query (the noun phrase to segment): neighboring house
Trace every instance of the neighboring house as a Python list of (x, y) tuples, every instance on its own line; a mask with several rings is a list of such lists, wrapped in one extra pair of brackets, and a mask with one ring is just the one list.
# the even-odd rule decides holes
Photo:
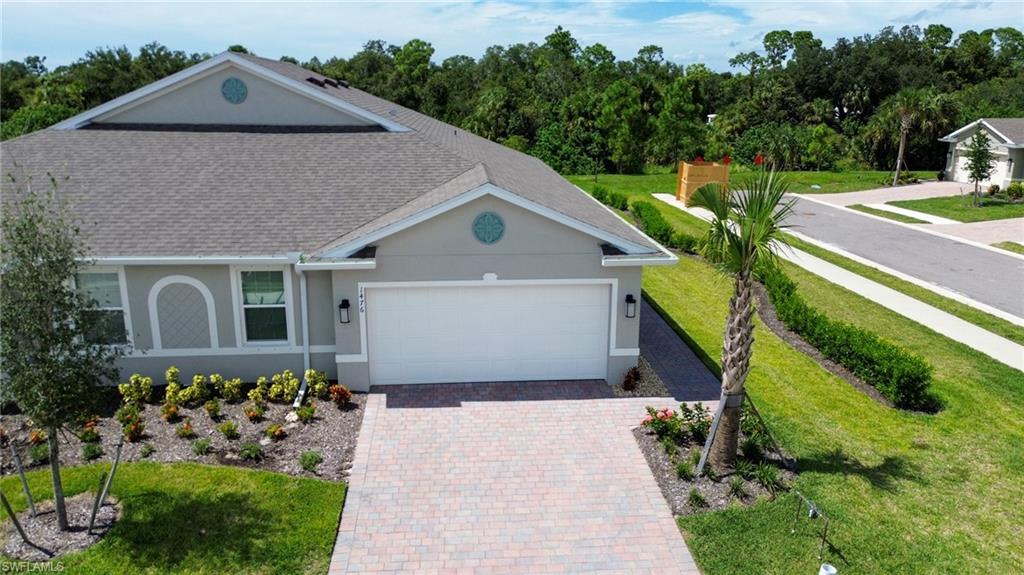
[(522, 380), (603, 379), (615, 384), (637, 360), (642, 266), (675, 264), (674, 256), (538, 160), (291, 64), (226, 52), (47, 129), (2, 143), (3, 174), (68, 177), (59, 189), (83, 219), (94, 266), (78, 276), (79, 285), (95, 296), (107, 321), (95, 338), (131, 344), (121, 370), (159, 377), (173, 363), (189, 374), (217, 372), (250, 380), (284, 369), (318, 368), (358, 391), (375, 384)]
[(978, 130), (985, 132), (992, 144), (992, 150), (996, 160), (994, 170), (988, 180), (981, 182), (984, 186), (996, 184), (1004, 189), (1013, 181), (1024, 181), (1024, 118), (983, 118), (969, 124), (940, 139), (940, 141), (949, 143), (945, 173), (948, 180), (969, 183), (970, 178), (967, 168), (966, 152), (969, 141)]

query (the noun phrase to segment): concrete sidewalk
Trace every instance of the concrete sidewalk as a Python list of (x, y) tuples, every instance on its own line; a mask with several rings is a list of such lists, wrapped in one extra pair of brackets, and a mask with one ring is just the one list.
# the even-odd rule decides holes
[[(1009, 340), (904, 294), (800, 250), (793, 249), (779, 255), (829, 281), (847, 289), (958, 342), (962, 343), (1016, 369), (1024, 371), (1024, 347)], [(669, 194), (654, 194), (655, 198), (702, 219), (708, 220), (710, 216), (706, 210), (689, 208)]]
[(891, 187), (887, 187), (861, 191), (829, 194), (801, 194), (802, 197), (808, 197), (837, 206), (846, 206), (858, 204), (869, 204), (886, 203), (892, 201), (921, 199), (962, 195), (965, 190), (971, 190), (970, 185), (957, 182), (928, 182), (919, 184)]

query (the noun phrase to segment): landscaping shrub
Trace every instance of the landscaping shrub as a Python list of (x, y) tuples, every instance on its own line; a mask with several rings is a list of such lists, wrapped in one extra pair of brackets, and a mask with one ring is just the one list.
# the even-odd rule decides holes
[(770, 492), (775, 493), (784, 487), (777, 468), (767, 463), (761, 463), (754, 468), (753, 476), (762, 486)]
[(667, 436), (661, 439), (661, 443), (662, 447), (671, 460), (674, 456), (676, 452), (677, 445), (671, 436)]
[(29, 458), (31, 465), (41, 465), (49, 462), (49, 450), (47, 445), (43, 444), (37, 444), (31, 446), (28, 451)]
[(181, 385), (176, 383), (172, 383), (167, 385), (165, 392), (164, 404), (177, 405), (181, 402), (180, 394), (181, 392)]
[(287, 403), (293, 402), (297, 396), (301, 383), (290, 370), (284, 370), (283, 372), (273, 375), (271, 379), (272, 382), (269, 388), (268, 395), (269, 399), (276, 402)]
[(659, 440), (670, 438), (674, 441), (679, 441), (683, 439), (681, 428), (681, 421), (676, 417), (676, 413), (672, 409), (664, 408), (657, 410), (652, 407), (647, 407), (648, 414), (642, 422), (643, 426), (652, 429), (655, 433)]
[(204, 408), (207, 413), (211, 419), (215, 421), (219, 418), (220, 414), (220, 403), (215, 399), (210, 399), (204, 404)]
[(787, 328), (797, 333), (829, 359), (844, 366), (861, 379), (872, 386), (899, 408), (935, 412), (941, 404), (930, 390), (932, 368), (927, 362), (882, 339), (870, 332), (843, 322), (832, 320), (806, 303), (796, 290), (796, 286), (778, 267), (766, 267), (760, 274), (778, 316)]
[(598, 185), (595, 185), (591, 194), (594, 198), (603, 204), (608, 204), (608, 190), (602, 186)]
[(192, 450), (195, 454), (200, 456), (205, 455), (211, 452), (212, 448), (212, 442), (209, 438), (204, 438), (195, 440), (192, 445)]
[(101, 438), (97, 429), (98, 421), (96, 418), (92, 418), (84, 422), (82, 430), (79, 435), (79, 440), (85, 443), (98, 443)]
[(631, 391), (636, 389), (641, 379), (639, 368), (633, 365), (625, 374), (622, 384), (622, 388), (627, 391)]
[(170, 422), (176, 421), (178, 417), (179, 413), (179, 408), (176, 404), (172, 403), (167, 403), (165, 402), (161, 409), (161, 416), (165, 421)]
[(694, 465), (689, 461), (681, 461), (676, 466), (676, 474), (679, 479), (687, 480), (688, 481), (693, 479), (695, 475)]
[(197, 374), (193, 377), (192, 384), (185, 388), (178, 393), (178, 399), (181, 403), (192, 406), (204, 401), (208, 399), (210, 395), (207, 377), (201, 374)]
[(329, 386), (329, 394), (331, 399), (338, 407), (342, 407), (348, 404), (352, 396), (352, 392), (345, 386), (339, 383)]
[(699, 253), (700, 245), (700, 239), (694, 236), (681, 232), (677, 232), (673, 234), (668, 247), (687, 253), (694, 254)]
[(1017, 181), (1018, 182), (1013, 182), (1007, 187), (1006, 192), (1008, 196), (1011, 200), (1021, 200), (1024, 196), (1024, 183)]
[(140, 418), (140, 410), (133, 404), (128, 404), (119, 408), (114, 414), (115, 420), (124, 426), (131, 422)]
[(124, 425), (123, 428), (124, 435), (126, 440), (133, 443), (138, 441), (144, 436), (145, 426), (141, 418), (139, 418)]
[(733, 469), (736, 474), (746, 479), (750, 479), (754, 476), (755, 468), (754, 464), (748, 460), (743, 458), (736, 458)]
[(325, 372), (314, 370), (316, 369), (309, 369), (304, 372), (304, 377), (307, 383), (307, 394), (318, 399), (327, 399), (329, 396), (329, 386), (327, 376)]
[(729, 482), (729, 489), (728, 491), (731, 496), (741, 499), (747, 495), (744, 479), (739, 476), (733, 476)]
[(147, 458), (155, 452), (155, 448), (152, 444), (147, 442), (143, 444), (140, 450), (140, 456), (143, 458)]
[(239, 451), (239, 456), (244, 460), (246, 460), (258, 462), (265, 458), (263, 447), (258, 443), (250, 442), (242, 445)]
[(250, 422), (257, 422), (261, 420), (265, 414), (265, 407), (261, 404), (255, 402), (250, 405), (245, 407), (244, 412), (245, 415)]
[(214, 381), (214, 375), (209, 376), (212, 384), (213, 384), (222, 398), (229, 403), (234, 403), (242, 399), (242, 379), (236, 378), (226, 380), (216, 373), (217, 382)]
[(688, 495), (688, 501), (691, 507), (696, 508), (694, 509), (707, 507), (707, 501), (705, 497), (695, 488), (691, 488)]
[(129, 382), (118, 385), (118, 389), (122, 397), (123, 403), (139, 406), (150, 400), (152, 393), (152, 378), (142, 376), (137, 373), (130, 376)]
[(175, 385), (180, 391), (180, 371), (177, 367), (172, 365), (165, 372), (165, 381), (168, 386)]
[(45, 443), (47, 439), (47, 434), (44, 430), (40, 429), (31, 429), (29, 435), (28, 440), (30, 445), (40, 445)]
[(190, 419), (186, 419), (185, 421), (176, 428), (176, 434), (179, 438), (188, 439), (194, 438), (196, 434), (194, 430)]
[(670, 244), (675, 233), (674, 229), (664, 218), (656, 206), (646, 201), (637, 201), (632, 204), (632, 211), (636, 217), (641, 230), (658, 242), (666, 245)]
[(269, 438), (275, 441), (280, 441), (286, 437), (286, 432), (283, 426), (280, 424), (275, 423), (267, 427), (265, 431), (265, 435)]
[(999, 193), (1001, 189), (999, 185), (997, 184), (993, 184), (988, 187), (987, 191), (988, 195), (995, 195)]
[(94, 443), (87, 443), (82, 446), (82, 456), (84, 461), (91, 461), (98, 458), (104, 453), (101, 445)]
[(231, 440), (237, 439), (240, 436), (237, 425), (232, 421), (229, 420), (222, 423), (218, 426), (218, 430), (224, 435), (226, 439)]
[(313, 422), (315, 418), (315, 404), (311, 402), (308, 404), (300, 407), (296, 410), (296, 414), (299, 420), (300, 421), (305, 424), (309, 424)]
[(261, 375), (257, 380), (256, 387), (248, 392), (248, 396), (249, 400), (258, 405), (264, 405), (268, 398), (268, 392), (269, 388), (267, 378)]
[(312, 473), (316, 473), (317, 467), (323, 460), (322, 455), (317, 451), (304, 451), (299, 458), (300, 466), (306, 471)]
[(685, 403), (680, 404), (680, 410), (679, 417), (681, 420), (681, 425), (696, 443), (704, 443), (710, 428), (712, 417), (709, 409), (700, 402), (698, 402), (692, 407)]

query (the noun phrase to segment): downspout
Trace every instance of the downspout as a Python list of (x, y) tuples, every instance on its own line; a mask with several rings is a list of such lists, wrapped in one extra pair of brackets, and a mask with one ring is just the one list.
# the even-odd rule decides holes
[(305, 377), (305, 372), (311, 368), (309, 333), (310, 335), (309, 322), (307, 288), (307, 277), (303, 271), (296, 266), (292, 266), (299, 278), (300, 308), (300, 313), (302, 321), (303, 349), (303, 376), (301, 386), (298, 394), (292, 406), (296, 408), (301, 406), (303, 400), (306, 392), (308, 383)]

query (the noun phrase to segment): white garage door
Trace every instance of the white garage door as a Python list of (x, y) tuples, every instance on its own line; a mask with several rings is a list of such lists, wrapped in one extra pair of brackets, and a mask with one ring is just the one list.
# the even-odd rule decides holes
[(382, 384), (575, 379), (605, 379), (608, 353), (610, 288), (608, 284), (532, 285), (396, 287), (367, 288), (365, 292), (368, 354), (371, 384)]

